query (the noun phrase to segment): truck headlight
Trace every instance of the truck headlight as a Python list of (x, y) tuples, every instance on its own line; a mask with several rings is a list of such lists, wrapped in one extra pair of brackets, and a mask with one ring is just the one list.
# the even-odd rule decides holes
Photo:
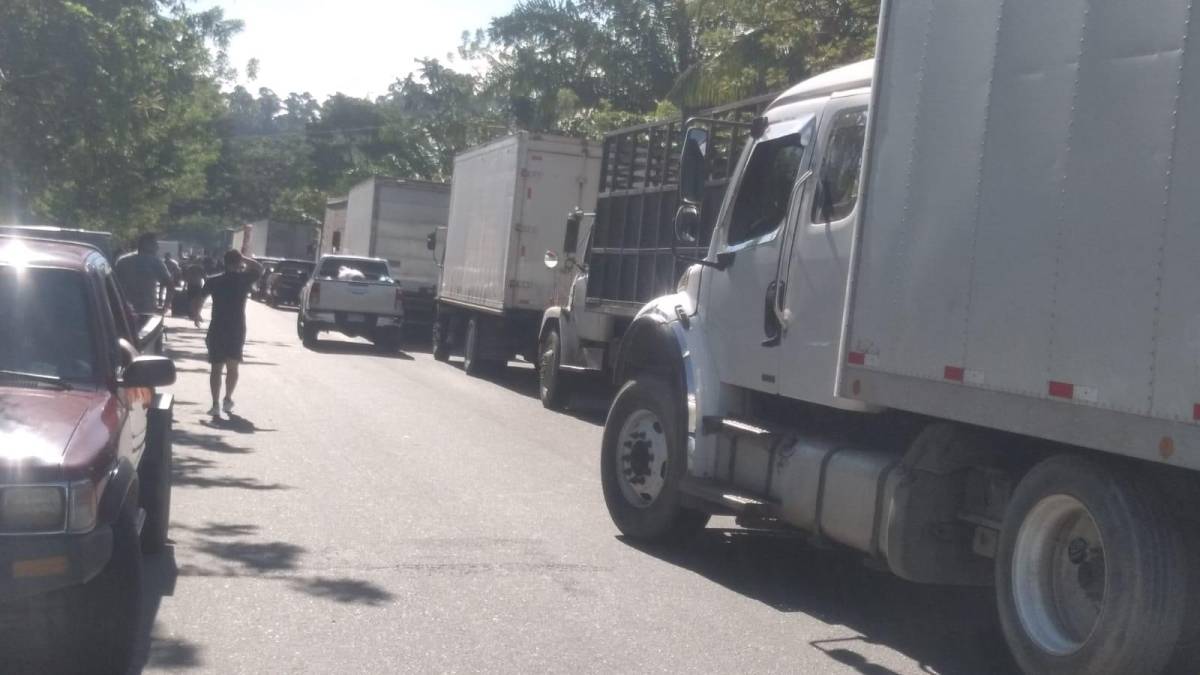
[(85, 480), (70, 484), (70, 512), (68, 528), (71, 532), (84, 532), (89, 531), (95, 526), (98, 510), (98, 494), (96, 485), (89, 480)]
[(0, 489), (0, 531), (8, 533), (28, 533), (62, 531), (66, 518), (66, 492), (61, 486), (14, 486)]

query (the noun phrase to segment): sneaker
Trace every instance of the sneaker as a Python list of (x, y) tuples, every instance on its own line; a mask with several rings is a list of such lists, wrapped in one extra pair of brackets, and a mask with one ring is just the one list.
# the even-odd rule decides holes
[(223, 404), (222, 408), (227, 414), (232, 412), (234, 405), (234, 401), (230, 398), (225, 398)]
[(220, 418), (220, 410), (218, 406), (215, 405), (208, 411), (208, 415), (213, 418)]

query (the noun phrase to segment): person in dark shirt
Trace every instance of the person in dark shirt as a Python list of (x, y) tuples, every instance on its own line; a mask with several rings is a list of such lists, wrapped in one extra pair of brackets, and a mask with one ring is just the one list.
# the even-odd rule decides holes
[[(212, 417), (219, 418), (221, 410), (231, 414), (234, 404), (232, 397), (239, 378), (239, 365), (242, 360), (246, 331), (245, 308), (248, 294), (253, 284), (262, 273), (263, 266), (251, 257), (244, 256), (236, 250), (228, 250), (224, 256), (225, 272), (206, 278), (201, 292), (193, 303), (193, 318), (197, 321), (205, 298), (212, 296), (212, 308), (206, 340), (209, 361), (211, 365), (210, 384), (213, 405), (209, 412)], [(220, 400), (222, 369), (228, 371), (225, 380), (226, 390), (223, 404)]]

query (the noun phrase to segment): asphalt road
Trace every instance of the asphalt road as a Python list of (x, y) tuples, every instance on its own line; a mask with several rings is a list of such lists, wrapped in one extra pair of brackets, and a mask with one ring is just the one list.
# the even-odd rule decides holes
[(467, 377), (457, 361), (437, 364), (419, 344), (394, 357), (377, 355), (369, 345), (325, 335), (317, 352), (302, 349), (294, 332), (295, 313), (250, 303), (247, 353), (234, 418), (216, 425), (203, 414), (209, 406), (202, 331), (173, 319), (170, 349), (178, 361), (172, 550), (148, 562), (141, 666), (147, 672), (245, 673), (560, 672), (1011, 673), (988, 591), (916, 586), (868, 569), (855, 556), (809, 548), (793, 539), (745, 533), (722, 519), (695, 542), (675, 549), (647, 549), (621, 539), (607, 515), (599, 489), (598, 452), (607, 399), (594, 387), (566, 414), (550, 413), (539, 405), (533, 369), (518, 363), (494, 381)]

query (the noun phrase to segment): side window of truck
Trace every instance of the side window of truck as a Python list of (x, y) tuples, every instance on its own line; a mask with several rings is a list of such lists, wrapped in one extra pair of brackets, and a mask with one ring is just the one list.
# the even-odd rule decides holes
[(866, 108), (842, 111), (835, 119), (821, 166), (821, 176), (811, 218), (813, 223), (826, 223), (843, 219), (852, 213), (856, 205), (866, 125)]
[(803, 137), (799, 134), (792, 134), (778, 138), (759, 142), (755, 147), (743, 173), (728, 228), (727, 243), (732, 246), (772, 232), (784, 222), (787, 216), (789, 199), (800, 169), (805, 150)]

